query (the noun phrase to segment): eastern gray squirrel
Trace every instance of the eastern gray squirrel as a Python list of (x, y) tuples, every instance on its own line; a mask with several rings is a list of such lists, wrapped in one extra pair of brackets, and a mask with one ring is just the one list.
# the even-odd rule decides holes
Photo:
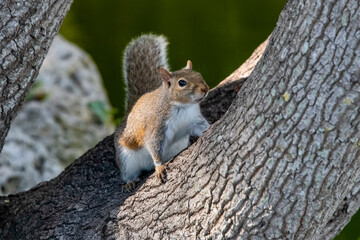
[(167, 42), (164, 36), (148, 34), (140, 36), (129, 43), (125, 50), (123, 60), (123, 70), (127, 91), (127, 104), (128, 109), (132, 108), (116, 131), (115, 136), (116, 160), (121, 172), (122, 180), (126, 183), (123, 189), (125, 191), (131, 191), (136, 188), (136, 184), (142, 171), (155, 169), (156, 176), (164, 183), (166, 172), (163, 164), (189, 146), (189, 136), (200, 136), (210, 125), (201, 114), (199, 104), (207, 95), (209, 88), (199, 73), (192, 70), (192, 63), (188, 60), (185, 68), (174, 72), (168, 72), (168, 68), (166, 53)]

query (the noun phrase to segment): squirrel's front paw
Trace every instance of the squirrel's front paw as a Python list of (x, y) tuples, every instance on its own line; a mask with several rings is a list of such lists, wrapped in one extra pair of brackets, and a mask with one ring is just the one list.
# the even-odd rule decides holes
[(127, 193), (131, 192), (135, 190), (137, 185), (137, 183), (134, 179), (134, 181), (129, 182), (122, 186), (122, 191), (123, 193)]
[(165, 166), (163, 165), (159, 165), (161, 166), (157, 166), (155, 167), (155, 171), (157, 178), (159, 178), (160, 179), (163, 184), (164, 182), (165, 184), (167, 175), (166, 173)]

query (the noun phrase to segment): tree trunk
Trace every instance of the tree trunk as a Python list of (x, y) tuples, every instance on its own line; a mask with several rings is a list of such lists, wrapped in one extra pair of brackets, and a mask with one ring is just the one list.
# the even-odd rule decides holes
[(32, 85), (37, 75), (41, 65), (54, 37), (58, 31), (65, 15), (70, 7), (72, 0), (59, 1), (41, 0), (43, 1), (33, 0), (22, 1), (14, 0), (2, 0), (0, 4), (0, 44), (1, 48), (0, 61), (0, 151), (1, 151), (11, 123), (18, 109)]
[[(168, 181), (163, 185), (153, 176), (144, 178), (136, 192), (129, 195), (120, 194), (119, 173), (114, 160), (114, 149), (111, 135), (77, 160), (58, 177), (27, 192), (0, 198), (0, 238), (9, 239), (73, 238), (94, 239), (195, 239), (220, 239), (224, 238), (253, 239), (331, 239), (340, 231), (360, 206), (360, 104), (360, 46), (360, 6), (357, 0), (344, 0), (302, 1), (290, 0), (281, 14), (276, 28), (270, 38), (266, 49), (251, 75), (244, 83), (236, 78), (243, 73), (234, 73), (214, 90), (202, 106), (204, 114), (213, 123), (210, 129), (196, 142), (167, 165)], [(257, 60), (261, 54), (260, 50), (252, 58)], [(241, 71), (251, 71), (244, 66)], [(254, 63), (250, 60), (245, 65)]]

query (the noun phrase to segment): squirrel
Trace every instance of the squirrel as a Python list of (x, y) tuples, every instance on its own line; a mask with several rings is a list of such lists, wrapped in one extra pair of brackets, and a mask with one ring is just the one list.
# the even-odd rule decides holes
[(116, 152), (116, 161), (120, 169), (122, 180), (125, 184), (123, 188), (124, 193), (135, 190), (141, 172), (155, 169), (156, 175), (162, 182), (166, 182), (166, 172), (163, 164), (188, 147), (190, 136), (200, 136), (209, 126), (209, 122), (201, 115), (199, 103), (207, 96), (209, 88), (200, 73), (192, 70), (192, 64), (189, 59), (185, 68), (171, 73), (167, 63), (166, 48), (168, 43), (164, 36), (148, 34), (132, 40), (125, 49), (123, 60), (123, 71), (127, 92), (127, 108), (132, 110), (126, 114), (122, 123), (116, 130), (114, 139)]

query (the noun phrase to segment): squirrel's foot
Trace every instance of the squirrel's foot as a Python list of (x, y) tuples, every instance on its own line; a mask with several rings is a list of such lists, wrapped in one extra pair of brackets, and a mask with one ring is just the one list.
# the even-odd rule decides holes
[(166, 172), (165, 167), (164, 165), (159, 165), (161, 166), (156, 166), (155, 168), (155, 172), (158, 179), (161, 179), (159, 180), (163, 183), (167, 182), (166, 181), (167, 176)]
[(137, 181), (135, 180), (133, 181), (131, 181), (122, 186), (122, 191), (123, 193), (127, 193), (131, 192), (135, 190), (137, 186)]

